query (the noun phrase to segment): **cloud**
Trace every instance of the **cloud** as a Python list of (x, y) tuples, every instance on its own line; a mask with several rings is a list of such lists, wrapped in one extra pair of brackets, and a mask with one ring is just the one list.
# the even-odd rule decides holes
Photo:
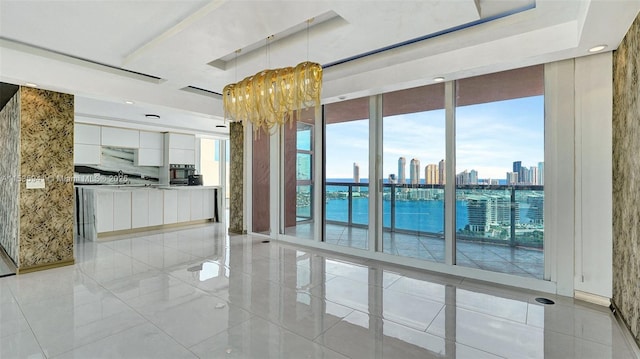
[[(542, 96), (460, 107), (456, 109), (456, 172), (474, 169), (478, 171), (480, 178), (505, 178), (507, 171), (511, 171), (513, 161), (522, 161), (524, 166), (531, 167), (544, 160), (544, 100)], [(428, 112), (384, 117), (383, 122), (383, 176), (397, 172), (397, 157), (406, 157), (407, 165), (413, 157), (421, 161), (421, 171), (427, 164), (438, 163), (445, 155), (445, 120), (444, 109)], [(327, 125), (327, 178), (351, 178), (353, 162), (359, 162), (361, 177), (368, 177), (369, 139), (368, 141), (369, 127), (368, 119), (337, 124)]]

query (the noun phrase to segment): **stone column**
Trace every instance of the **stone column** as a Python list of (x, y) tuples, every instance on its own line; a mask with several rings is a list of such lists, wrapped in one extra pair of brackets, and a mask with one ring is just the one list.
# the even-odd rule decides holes
[(640, 193), (638, 189), (638, 179), (640, 175), (640, 164), (638, 160), (640, 149), (640, 94), (638, 90), (640, 83), (638, 75), (640, 71), (640, 16), (638, 16), (613, 56), (613, 208), (613, 302), (639, 344), (640, 342), (640, 263)]
[(230, 189), (229, 218), (229, 233), (241, 234), (245, 233), (244, 228), (243, 207), (244, 197), (243, 185), (244, 165), (244, 129), (242, 123), (234, 122), (230, 124), (230, 167), (229, 182), (227, 185)]
[(3, 230), (0, 239), (1, 245), (14, 262), (19, 273), (45, 269), (74, 263), (74, 203), (73, 166), (74, 95), (20, 86), (18, 91), (0, 112), (0, 174), (4, 175), (0, 197), (3, 206), (0, 212), (0, 226)]

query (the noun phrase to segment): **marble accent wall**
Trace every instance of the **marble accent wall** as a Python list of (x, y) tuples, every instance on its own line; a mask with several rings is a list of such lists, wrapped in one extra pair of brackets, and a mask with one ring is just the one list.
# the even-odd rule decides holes
[(640, 180), (640, 89), (640, 15), (634, 22), (620, 46), (614, 53), (613, 60), (613, 223), (613, 302), (640, 345)]
[(73, 176), (74, 170), (73, 157), (74, 99), (72, 95), (25, 87), (20, 88), (20, 125), (21, 129), (20, 152), (20, 172), (22, 177), (36, 177), (45, 179), (45, 189), (27, 189), (25, 181), (20, 183), (20, 236), (19, 269), (73, 260), (74, 229), (73, 224), (74, 197)]
[(0, 230), (0, 244), (17, 265), (18, 260), (19, 216), (19, 204), (18, 200), (20, 167), (19, 168), (20, 155), (20, 128), (19, 105), (19, 93), (18, 91), (0, 111)]
[(229, 232), (234, 233), (244, 233), (243, 203), (244, 201), (243, 180), (244, 170), (244, 129), (242, 123), (234, 122), (230, 124), (230, 164), (229, 183), (227, 184), (230, 189), (229, 218)]

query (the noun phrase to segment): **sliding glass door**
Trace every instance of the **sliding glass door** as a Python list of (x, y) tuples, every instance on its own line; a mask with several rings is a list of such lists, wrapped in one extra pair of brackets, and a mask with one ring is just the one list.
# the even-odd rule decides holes
[(388, 93), (382, 95), (383, 103), (382, 151), (383, 155), (383, 249), (384, 253), (421, 259), (431, 261), (444, 262), (445, 251), (444, 232), (444, 203), (445, 129), (444, 84), (438, 84)]
[[(323, 106), (322, 126), (311, 111), (304, 111), (301, 120), (280, 132), (281, 156), (278, 169), (282, 183), (279, 192), (281, 235), (350, 248), (344, 252), (353, 253), (357, 248), (363, 256), (401, 262), (406, 258), (422, 261), (544, 279), (544, 80), (543, 65), (524, 68), (327, 104)], [(254, 168), (254, 213), (264, 208), (262, 201), (255, 202), (255, 192), (268, 176), (268, 168)], [(254, 156), (259, 157), (268, 151), (260, 140), (254, 140)], [(254, 228), (263, 229), (258, 224), (254, 214)]]
[(314, 141), (315, 135), (315, 108), (299, 112), (300, 119), (292, 124), (285, 124), (282, 129), (283, 137), (282, 141), (283, 147), (282, 173), (284, 177), (283, 196), (283, 225), (282, 234), (302, 239), (315, 239), (315, 223), (317, 216), (314, 210), (314, 180), (315, 150), (316, 146)]
[(324, 152), (325, 163), (324, 184), (324, 195), (325, 199), (324, 208), (325, 219), (324, 224), (324, 242), (333, 244), (362, 249), (368, 249), (369, 233), (368, 229), (369, 221), (369, 188), (368, 184), (369, 162), (369, 98), (361, 98), (332, 104), (325, 105)]
[(544, 234), (543, 203), (544, 199), (544, 80), (543, 65), (531, 67), (464, 79), (457, 82), (456, 133), (456, 265), (542, 279), (544, 274), (543, 244)]

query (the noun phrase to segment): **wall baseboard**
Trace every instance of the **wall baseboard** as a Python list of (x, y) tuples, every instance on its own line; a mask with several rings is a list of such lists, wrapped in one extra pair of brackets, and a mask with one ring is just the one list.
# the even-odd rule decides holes
[(598, 295), (577, 290), (574, 290), (574, 298), (580, 300), (594, 304), (602, 306), (609, 307), (611, 303), (611, 299), (609, 298)]
[(25, 267), (21, 267), (17, 268), (16, 274), (18, 275), (28, 273), (45, 270), (61, 267), (67, 266), (75, 264), (75, 259), (68, 259), (70, 260), (58, 261), (60, 262), (49, 263), (31, 266)]
[(247, 231), (245, 230), (240, 230), (229, 228), (228, 229), (228, 233), (230, 234), (234, 234), (243, 235), (247, 234)]
[(98, 241), (104, 240), (119, 239), (116, 237), (120, 236), (140, 233), (152, 231), (162, 230), (173, 229), (195, 225), (216, 222), (212, 219), (205, 219), (201, 220), (197, 220), (177, 223), (143, 227), (132, 229), (121, 230), (109, 232), (104, 232), (98, 233), (97, 237)]

